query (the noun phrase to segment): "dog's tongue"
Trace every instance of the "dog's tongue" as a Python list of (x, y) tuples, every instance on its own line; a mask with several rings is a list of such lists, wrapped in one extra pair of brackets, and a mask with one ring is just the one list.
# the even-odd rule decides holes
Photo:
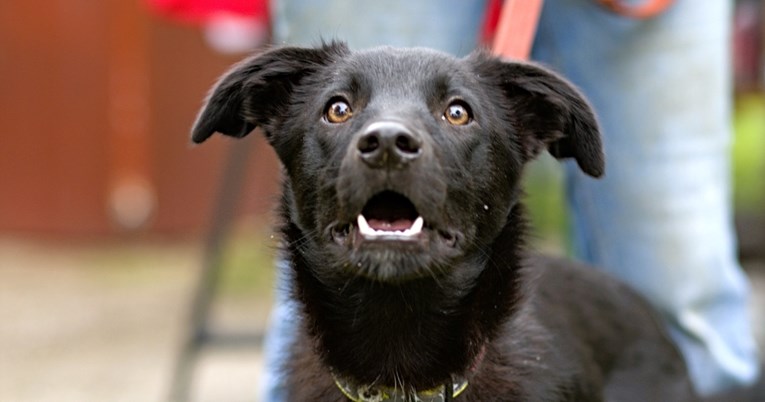
[(397, 219), (393, 221), (389, 221), (380, 219), (369, 219), (368, 223), (371, 228), (380, 231), (403, 231), (408, 229), (413, 226), (413, 221), (408, 219)]

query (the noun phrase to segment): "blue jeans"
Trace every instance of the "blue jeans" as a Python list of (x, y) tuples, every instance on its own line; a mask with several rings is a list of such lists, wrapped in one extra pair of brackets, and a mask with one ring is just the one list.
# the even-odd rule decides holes
[[(615, 275), (639, 290), (662, 314), (686, 359), (697, 389), (704, 395), (753, 382), (758, 374), (757, 354), (747, 309), (749, 290), (747, 280), (736, 260), (730, 196), (729, 164), (731, 93), (729, 63), (731, 2), (723, 0), (678, 0), (667, 12), (651, 20), (631, 20), (606, 12), (590, 0), (546, 0), (531, 57), (552, 67), (578, 85), (590, 100), (600, 118), (606, 150), (606, 176), (599, 181), (586, 177), (572, 164), (566, 165), (567, 193), (572, 219), (574, 250), (578, 257)], [(352, 47), (359, 48), (382, 44), (433, 47), (459, 55), (467, 53), (475, 47), (485, 4), (481, 1), (445, 0), (348, 1), (279, 0), (274, 4), (276, 38), (291, 44), (316, 44), (320, 37), (347, 39)], [(278, 297), (266, 346), (265, 402), (283, 401), (277, 367), (283, 361), (296, 327), (294, 303), (286, 301), (283, 292)]]

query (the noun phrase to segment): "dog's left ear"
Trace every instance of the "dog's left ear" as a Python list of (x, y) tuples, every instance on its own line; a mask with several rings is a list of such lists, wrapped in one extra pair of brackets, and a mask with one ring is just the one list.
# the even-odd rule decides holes
[(282, 47), (271, 49), (244, 60), (225, 73), (211, 91), (192, 128), (192, 141), (200, 144), (216, 132), (235, 137), (242, 137), (248, 134), (257, 126), (263, 127), (268, 135), (270, 123), (279, 118), (285, 109), (295, 88), (307, 76), (349, 51), (345, 43), (332, 41), (316, 48)]
[(531, 63), (515, 62), (506, 62), (493, 58), (483, 60), (482, 68), (501, 88), (508, 103), (510, 117), (521, 137), (524, 156), (529, 160), (546, 148), (556, 158), (574, 158), (581, 169), (591, 177), (599, 177), (603, 175), (605, 167), (603, 148), (598, 122), (590, 105), (574, 86), (565, 79), (545, 68)]

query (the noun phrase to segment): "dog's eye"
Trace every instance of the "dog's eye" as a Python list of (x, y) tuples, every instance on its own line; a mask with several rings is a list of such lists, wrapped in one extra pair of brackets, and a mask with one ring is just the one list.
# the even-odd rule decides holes
[(351, 117), (353, 113), (351, 108), (349, 104), (343, 100), (339, 100), (330, 101), (326, 109), (325, 113), (325, 117), (328, 122), (333, 123), (342, 123), (346, 121)]
[(472, 121), (472, 116), (470, 111), (467, 105), (460, 101), (454, 102), (449, 105), (444, 113), (443, 118), (451, 124), (454, 125), (466, 125)]

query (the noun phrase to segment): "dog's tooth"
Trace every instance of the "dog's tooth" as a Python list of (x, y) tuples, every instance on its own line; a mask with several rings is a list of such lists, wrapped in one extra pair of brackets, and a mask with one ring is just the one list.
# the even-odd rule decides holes
[(425, 220), (420, 216), (419, 216), (414, 220), (414, 224), (412, 225), (411, 230), (416, 233), (418, 233), (422, 232), (422, 227), (425, 226)]
[(376, 236), (375, 230), (370, 227), (365, 217), (361, 214), (359, 214), (357, 218), (357, 221), (360, 233), (365, 237)]
[(410, 228), (407, 229), (402, 232), (403, 237), (404, 236), (411, 237), (416, 235), (420, 233), (422, 230), (424, 223), (423, 219), (422, 217), (418, 217), (413, 223)]

